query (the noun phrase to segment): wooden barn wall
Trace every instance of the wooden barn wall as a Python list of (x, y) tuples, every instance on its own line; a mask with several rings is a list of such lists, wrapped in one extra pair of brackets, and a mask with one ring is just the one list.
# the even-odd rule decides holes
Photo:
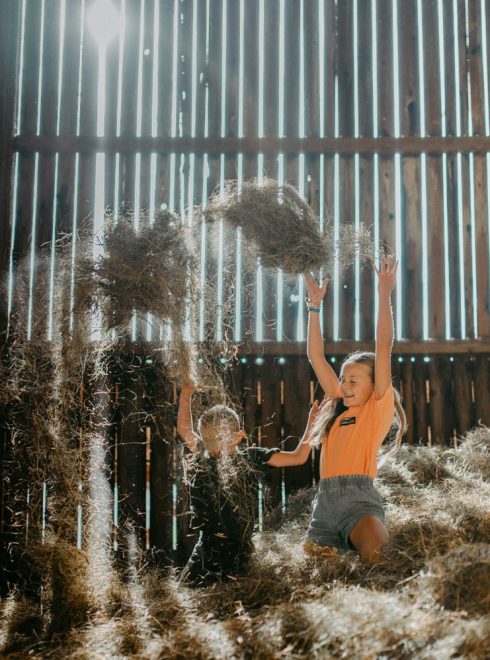
[[(202, 204), (226, 180), (271, 177), (294, 184), (317, 212), (320, 223), (367, 222), (377, 245), (389, 245), (401, 261), (394, 303), (396, 337), (394, 367), (409, 422), (408, 443), (448, 443), (480, 421), (490, 424), (489, 359), (490, 343), (490, 117), (488, 79), (488, 45), (490, 41), (490, 3), (486, 0), (254, 0), (112, 0), (121, 18), (119, 34), (103, 49), (90, 32), (86, 18), (93, 3), (86, 0), (6, 0), (2, 30), (0, 160), (4, 173), (0, 186), (0, 264), (7, 281), (1, 324), (16, 306), (15, 263), (26, 253), (34, 258), (41, 245), (77, 228), (86, 217), (99, 226), (105, 209), (129, 203), (137, 212), (166, 206), (190, 222), (189, 208)], [(303, 277), (293, 279), (257, 269), (253, 286), (254, 306), (235, 300), (234, 337), (244, 353), (229, 375), (237, 400), (243, 403), (246, 429), (258, 442), (293, 447), (303, 428), (309, 403), (317, 392), (305, 355), (306, 320)], [(142, 529), (147, 545), (185, 547), (184, 491), (178, 478), (181, 447), (174, 437), (165, 439), (165, 451), (156, 429), (121, 427), (124, 406), (138, 411), (149, 405), (144, 376), (139, 394), (129, 402), (123, 389), (113, 393), (114, 419), (111, 449), (114, 488)], [(323, 314), (327, 351), (337, 363), (354, 347), (372, 346), (376, 303), (374, 275), (358, 266), (334, 279)], [(241, 281), (241, 235), (228, 236), (216, 247), (203, 227), (199, 238), (204, 278), (211, 253), (232, 265), (237, 282)], [(316, 456), (305, 466), (275, 474), (271, 498), (278, 503), (292, 490), (316, 479)], [(8, 461), (8, 435), (3, 435), (2, 461)], [(175, 480), (160, 478), (166, 470)]]

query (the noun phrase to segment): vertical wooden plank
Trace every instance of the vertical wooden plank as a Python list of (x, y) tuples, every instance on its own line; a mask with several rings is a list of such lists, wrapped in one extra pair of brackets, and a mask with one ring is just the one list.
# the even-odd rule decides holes
[(472, 399), (472, 389), (471, 364), (467, 357), (463, 355), (454, 355), (454, 380), (456, 404), (456, 426), (458, 434), (462, 435), (468, 431), (473, 425), (475, 421), (474, 410), (474, 405)]
[(456, 420), (456, 411), (458, 403), (456, 396), (454, 380), (454, 357), (446, 355), (435, 356), (435, 360), (437, 367), (440, 371), (440, 377), (442, 382), (443, 408), (442, 416), (443, 420), (443, 437), (446, 445), (451, 445), (454, 441), (457, 423)]
[[(306, 356), (289, 356), (284, 366), (283, 376), (284, 388), (284, 413), (285, 449), (289, 451), (295, 449), (304, 432), (309, 411), (310, 391), (310, 368)], [(297, 489), (310, 486), (313, 480), (312, 463), (309, 461), (303, 465), (290, 467), (285, 470), (285, 481), (287, 494)]]
[(455, 79), (454, 56), (455, 49), (457, 45), (454, 40), (453, 3), (446, 3), (442, 2), (442, 12), (438, 12), (438, 18), (442, 26), (443, 52), (443, 59), (444, 75), (446, 95), (445, 103), (446, 123), (446, 135), (455, 135), (455, 126), (456, 122), (455, 115)]
[(428, 375), (430, 382), (430, 398), (429, 415), (431, 430), (431, 441), (433, 445), (442, 445), (450, 439), (444, 437), (445, 427), (444, 423), (445, 407), (447, 403), (445, 392), (447, 384), (444, 380), (444, 374), (442, 368), (442, 361), (435, 356), (432, 356), (428, 365)]
[[(86, 26), (83, 37), (83, 54), (80, 97), (80, 134), (88, 136), (96, 135), (97, 119), (98, 89), (99, 63), (99, 57), (98, 46), (95, 38)], [(88, 8), (87, 3), (85, 3), (85, 21), (87, 21), (87, 12)]]
[(377, 20), (378, 50), (379, 61), (378, 64), (378, 79), (380, 87), (379, 100), (380, 135), (385, 136), (394, 136), (393, 107), (393, 68), (392, 3), (387, 0), (380, 0), (377, 5)]
[[(357, 2), (358, 22), (357, 36), (358, 40), (358, 60), (359, 132), (360, 136), (373, 136), (374, 132), (373, 119), (374, 113), (373, 100), (374, 93), (378, 95), (378, 90), (373, 91), (373, 59), (372, 2)], [(360, 335), (362, 339), (374, 339), (374, 305), (375, 281), (372, 267), (361, 264), (360, 285), (361, 302), (360, 307)], [(360, 219), (371, 231), (374, 238), (374, 157), (360, 156), (360, 185), (359, 189), (360, 199)]]
[(442, 162), (440, 157), (427, 157), (427, 199), (428, 239), (427, 252), (429, 256), (428, 270), (429, 274), (429, 282), (426, 283), (428, 294), (429, 318), (429, 337), (440, 339), (445, 339), (445, 275), (443, 197), (442, 178)]
[(41, 10), (42, 6), (40, 2), (38, 3), (30, 4), (25, 13), (23, 76), (23, 89), (18, 91), (21, 102), (20, 124), (16, 131), (24, 133), (35, 134), (37, 129), (37, 121), (39, 69), (39, 56), (41, 29)]
[(405, 157), (403, 161), (404, 209), (403, 215), (404, 241), (403, 250), (404, 254), (403, 263), (404, 270), (402, 274), (404, 293), (404, 306), (406, 310), (404, 327), (406, 336), (416, 340), (422, 338), (422, 244), (423, 238), (421, 226), (420, 161), (418, 157)]
[(484, 110), (484, 96), (483, 73), (481, 27), (481, 2), (477, 0), (468, 0), (468, 42), (468, 46), (466, 56), (468, 70), (471, 82), (471, 103), (472, 113), (471, 117), (474, 135), (482, 135), (485, 133)]
[[(422, 3), (423, 25), (423, 55), (424, 77), (424, 88), (426, 112), (426, 134), (433, 136), (440, 135), (442, 127), (441, 122), (441, 89), (440, 68), (438, 51), (439, 39), (438, 0), (426, 0)], [(428, 185), (428, 192), (430, 195), (430, 185)]]
[(246, 356), (245, 361), (241, 363), (241, 381), (242, 385), (241, 398), (243, 411), (244, 429), (248, 437), (253, 444), (258, 444), (257, 431), (257, 426), (260, 426), (260, 413), (258, 399), (258, 393), (256, 367), (253, 356)]
[[(336, 56), (336, 72), (338, 80), (338, 134), (343, 137), (354, 137), (354, 68), (353, 45), (353, 13), (352, 0), (337, 5)], [(355, 289), (355, 278), (354, 269), (348, 269), (340, 274), (339, 289), (339, 330), (341, 338), (354, 339)], [(342, 155), (340, 159), (339, 194), (339, 210), (340, 224), (354, 221), (355, 196), (354, 173), (354, 157)]]
[[(361, 297), (360, 308), (360, 338), (366, 340), (374, 340), (374, 330), (375, 292), (377, 284), (375, 278), (372, 263), (361, 263), (360, 286), (360, 293)], [(374, 170), (375, 166), (373, 157), (360, 157), (360, 198), (361, 220), (369, 230), (372, 237), (374, 247)]]
[(456, 15), (453, 14), (453, 28), (457, 22), (457, 31), (458, 43), (456, 44), (459, 63), (459, 85), (461, 112), (461, 135), (469, 135), (468, 93), (469, 95), (467, 72), (467, 67), (468, 63), (467, 59), (466, 34), (466, 11), (465, 2), (456, 3)]
[(320, 89), (319, 70), (320, 58), (325, 56), (319, 54), (319, 38), (320, 18), (319, 13), (321, 3), (310, 3), (306, 2), (304, 6), (304, 50), (305, 72), (305, 87), (304, 91), (305, 97), (304, 107), (305, 113), (305, 131), (307, 136), (318, 136), (320, 124), (319, 120), (320, 102)]
[(455, 338), (461, 338), (461, 308), (460, 304), (461, 296), (465, 294), (460, 289), (459, 279), (460, 257), (459, 245), (458, 188), (457, 164), (455, 155), (450, 155), (447, 160), (448, 164), (447, 173), (448, 207), (448, 241), (449, 269), (450, 312), (451, 324), (451, 336)]
[(476, 357), (474, 367), (474, 385), (476, 422), (488, 426), (490, 422), (490, 358), (486, 353)]
[(140, 543), (144, 544), (145, 520), (145, 444), (146, 438), (143, 426), (144, 418), (142, 407), (144, 392), (142, 377), (144, 355), (129, 347), (121, 359), (120, 365), (122, 386), (120, 393), (121, 414), (122, 418), (119, 451), (119, 463), (120, 501), (122, 526), (128, 521), (133, 527)]
[[(158, 135), (170, 136), (172, 132), (172, 95), (173, 73), (173, 59), (174, 37), (173, 31), (174, 19), (174, 12), (178, 7), (178, 3), (172, 2), (160, 2), (159, 50), (158, 57)], [(199, 127), (203, 126), (203, 122), (199, 122)], [(205, 85), (205, 79), (203, 79), (203, 85)]]
[(60, 4), (59, 0), (45, 0), (44, 13), (44, 45), (42, 57), (42, 86), (40, 102), (41, 104), (41, 117), (40, 134), (45, 135), (54, 135), (56, 131), (57, 106), (58, 94), (58, 65), (60, 41)]
[(265, 50), (264, 73), (264, 126), (265, 136), (278, 136), (278, 116), (279, 86), (280, 82), (279, 75), (279, 50), (280, 46), (279, 39), (279, 18), (280, 0), (265, 0)]
[[(340, 272), (340, 290), (339, 321), (340, 337), (343, 339), (355, 339), (355, 269), (353, 266)], [(354, 157), (350, 156), (349, 157), (343, 156), (340, 160), (340, 226), (354, 222), (355, 206)], [(348, 108), (342, 108), (340, 114), (347, 114)]]
[(210, 15), (209, 19), (210, 31), (210, 44), (209, 59), (207, 71), (207, 75), (209, 95), (209, 136), (219, 136), (221, 125), (221, 95), (225, 92), (221, 88), (222, 22), (221, 18), (222, 2), (217, 0), (211, 0), (210, 5)]
[(420, 135), (420, 107), (418, 65), (418, 41), (417, 8), (416, 0), (397, 2), (398, 22), (397, 28), (398, 46), (399, 86), (400, 120), (400, 127), (401, 135), (407, 136), (412, 135)]
[(243, 94), (244, 102), (243, 115), (244, 113), (244, 134), (247, 136), (258, 136), (258, 114), (259, 68), (259, 2), (249, 3), (244, 2), (244, 60), (243, 64), (244, 84)]
[(415, 431), (414, 427), (415, 415), (414, 386), (413, 364), (409, 356), (403, 356), (403, 362), (401, 363), (400, 374), (400, 383), (403, 387), (403, 391), (402, 404), (405, 411), (407, 422), (407, 433), (404, 440), (410, 445), (414, 445)]
[[(35, 156), (31, 154), (19, 155), (18, 183), (17, 196), (17, 206), (16, 229), (13, 244), (13, 257), (14, 265), (18, 263), (20, 259), (27, 256), (29, 251), (31, 236), (31, 230), (33, 210), (33, 189), (34, 167)], [(17, 274), (14, 274), (14, 283), (12, 294), (12, 311), (20, 311), (18, 305), (23, 304), (24, 319), (25, 327), (27, 326), (27, 310), (25, 307), (25, 301), (20, 300), (16, 286), (16, 279)]]
[[(257, 273), (255, 264), (251, 263), (251, 259), (247, 255), (247, 247), (245, 241), (242, 236), (242, 259), (241, 296), (241, 318), (242, 340), (247, 343), (257, 340), (256, 333), (257, 301), (258, 294), (257, 289)], [(244, 156), (243, 171), (244, 180), (257, 178), (257, 157), (253, 155)], [(252, 135), (256, 134), (256, 128), (254, 128)]]
[(426, 387), (428, 380), (426, 370), (426, 363), (418, 356), (413, 362), (414, 380), (414, 401), (415, 405), (414, 434), (414, 444), (427, 444), (428, 440), (429, 412), (428, 408), (427, 391)]
[[(262, 439), (261, 445), (264, 447), (276, 447), (281, 446), (281, 392), (280, 369), (276, 357), (271, 356), (267, 356), (261, 366), (261, 375), (260, 379), (261, 387), (261, 415), (262, 431), (261, 435)], [(282, 470), (274, 469), (271, 475), (271, 486), (269, 496), (271, 504), (276, 505), (280, 502), (281, 496)]]
[(65, 35), (63, 56), (62, 89), (60, 123), (60, 135), (67, 136), (76, 135), (78, 102), (78, 86), (81, 67), (83, 70), (83, 48), (85, 41), (91, 38), (86, 33), (86, 15), (82, 9), (86, 8), (82, 2), (69, 5), (65, 21)]
[[(193, 11), (192, 0), (182, 0), (179, 4), (179, 31), (178, 42), (179, 46), (178, 51), (179, 56), (178, 73), (179, 71), (177, 91), (178, 89), (178, 126), (177, 133), (188, 137), (191, 133), (191, 110), (192, 102), (191, 87), (192, 65), (192, 45)], [(188, 158), (186, 154), (186, 164), (188, 164)]]
[(163, 365), (155, 365), (147, 364), (145, 371), (145, 384), (147, 396), (147, 420), (152, 430), (151, 459), (151, 504), (150, 531), (151, 547), (163, 558), (167, 558), (171, 555), (172, 547), (172, 501), (174, 472), (172, 462), (172, 455), (175, 448), (174, 444), (173, 429), (175, 425), (173, 399), (173, 385), (165, 377)]
[(238, 136), (239, 94), (239, 50), (240, 36), (239, 32), (240, 22), (240, 7), (239, 2), (227, 2), (226, 13), (226, 87), (224, 92), (226, 99), (226, 135), (232, 137)]
[[(284, 121), (285, 135), (294, 137), (299, 135), (300, 62), (300, 14), (301, 2), (286, 2), (285, 39), (285, 57), (284, 100), (285, 104), (284, 111)], [(294, 184), (294, 180), (289, 181)]]
[[(14, 156), (12, 145), (15, 117), (15, 92), (17, 85), (17, 74), (19, 55), (20, 7), (18, 3), (13, 0), (8, 0), (4, 9), (4, 18), (0, 23), (0, 98), (2, 109), (0, 116), (0, 169), (5, 175), (1, 177), (0, 186), (0, 216), (4, 219), (0, 224), (0, 272), (7, 271), (10, 258), (11, 233), (13, 221), (12, 214), (12, 183)], [(5, 297), (0, 306), (0, 331), (5, 327), (7, 319), (7, 307)]]
[(475, 155), (474, 160), (475, 182), (475, 202), (476, 216), (475, 239), (476, 247), (477, 281), (472, 285), (477, 287), (478, 336), (483, 337), (490, 337), (490, 286), (489, 269), (481, 266), (487, 262), (490, 242), (488, 219), (489, 215), (486, 178), (487, 174), (487, 161), (485, 155)]

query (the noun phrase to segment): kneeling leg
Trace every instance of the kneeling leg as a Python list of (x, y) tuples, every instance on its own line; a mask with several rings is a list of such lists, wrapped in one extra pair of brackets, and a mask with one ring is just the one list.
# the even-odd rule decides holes
[(378, 563), (381, 559), (381, 550), (388, 540), (388, 532), (383, 522), (375, 516), (367, 515), (359, 519), (349, 535), (349, 539), (358, 552), (363, 562), (369, 564), (373, 564)]

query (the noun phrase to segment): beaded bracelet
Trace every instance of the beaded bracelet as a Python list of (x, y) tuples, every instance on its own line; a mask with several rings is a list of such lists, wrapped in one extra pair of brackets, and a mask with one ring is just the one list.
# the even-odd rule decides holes
[(306, 297), (305, 300), (307, 306), (308, 312), (320, 313), (321, 311), (321, 307), (318, 307), (312, 303), (308, 297)]

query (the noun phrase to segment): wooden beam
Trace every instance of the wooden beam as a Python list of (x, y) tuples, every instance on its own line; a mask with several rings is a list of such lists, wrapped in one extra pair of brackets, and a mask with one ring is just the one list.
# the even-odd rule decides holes
[[(422, 355), (427, 356), (444, 354), (448, 355), (465, 354), (490, 354), (490, 339), (480, 340), (454, 340), (444, 341), (440, 340), (416, 341), (395, 341), (392, 351), (394, 355)], [(251, 355), (256, 356), (267, 355), (286, 356), (303, 354), (306, 358), (306, 342), (271, 342), (239, 344), (238, 352), (243, 355)], [(324, 342), (325, 355), (343, 355), (355, 351), (361, 350), (374, 351), (374, 342), (343, 340), (333, 342)]]
[(27, 152), (68, 152), (93, 153), (97, 152), (116, 153), (181, 153), (234, 154), (238, 153), (249, 154), (305, 153), (342, 154), (378, 154), (382, 156), (390, 156), (397, 152), (406, 155), (452, 153), (457, 152), (490, 153), (490, 137), (477, 136), (467, 137), (405, 137), (397, 138), (389, 137), (371, 138), (367, 137), (357, 138), (296, 138), (292, 137), (282, 138), (256, 138), (252, 137), (240, 138), (228, 138), (212, 137), (208, 138), (128, 136), (115, 137), (75, 136), (38, 136), (30, 134), (23, 134), (12, 139), (12, 147), (14, 151)]

